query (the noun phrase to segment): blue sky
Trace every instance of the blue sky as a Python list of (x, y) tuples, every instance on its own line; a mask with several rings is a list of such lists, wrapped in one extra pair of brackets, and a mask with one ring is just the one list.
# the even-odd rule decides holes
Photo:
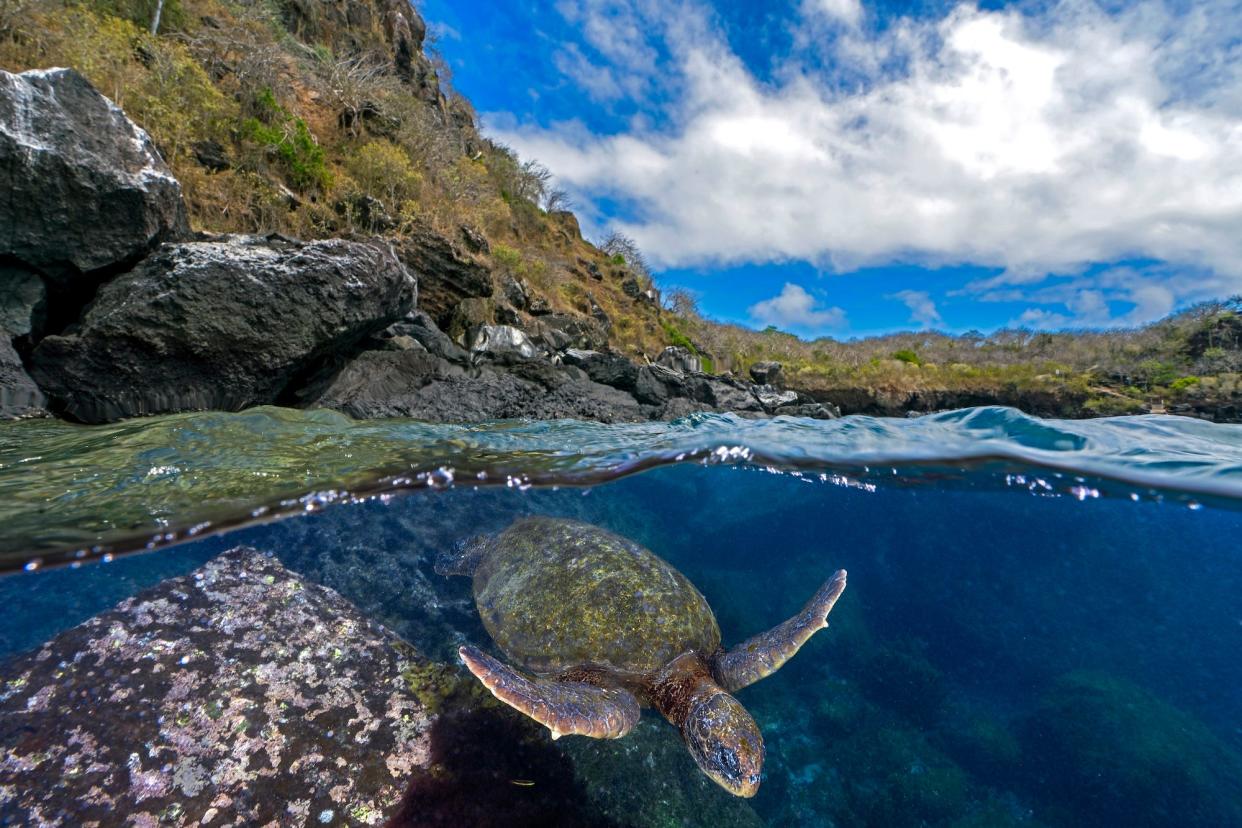
[(474, 103), (486, 133), (547, 165), (571, 195), (589, 238), (617, 229), (639, 241), (664, 288), (686, 287), (714, 318), (843, 338), (901, 329), (988, 330), (1019, 324), (1041, 329), (1141, 325), (1196, 301), (1242, 293), (1242, 0), (986, 3), (777, 0), (762, 3), (715, 0), (424, 0), (419, 4), (458, 89)]

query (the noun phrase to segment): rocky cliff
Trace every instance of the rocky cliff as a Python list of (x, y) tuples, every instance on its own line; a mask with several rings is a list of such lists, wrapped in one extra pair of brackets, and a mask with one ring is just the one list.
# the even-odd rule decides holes
[[(779, 410), (830, 417), (830, 410), (792, 394), (769, 394), (747, 383), (705, 375), (685, 349), (668, 348), (654, 365), (639, 366), (609, 349), (610, 318), (591, 296), (591, 313), (556, 312), (526, 281), (502, 274), (482, 255), (488, 242), (463, 231), (459, 243), (426, 226), (401, 235), (305, 242), (278, 236), (189, 234), (180, 186), (146, 135), (73, 69), (13, 74), (0, 73), (0, 106), (6, 113), (0, 162), (22, 198), (0, 207), (0, 224), (11, 229), (0, 245), (6, 268), (3, 381), (9, 414), (27, 414), (44, 403), (51, 412), (83, 422), (107, 422), (138, 415), (201, 409), (235, 410), (261, 404), (323, 405), (360, 417), (404, 416), (436, 421), (566, 417), (615, 421), (677, 416), (699, 410), (737, 411), (759, 416)], [(405, 32), (389, 13), (385, 31)], [(585, 278), (607, 278), (596, 265)], [(414, 311), (420, 283), (424, 310)]]

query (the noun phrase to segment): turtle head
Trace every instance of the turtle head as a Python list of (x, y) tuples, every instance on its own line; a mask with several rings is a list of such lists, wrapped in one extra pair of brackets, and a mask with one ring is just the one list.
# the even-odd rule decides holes
[(717, 783), (734, 795), (749, 798), (756, 793), (760, 783), (765, 752), (762, 736), (756, 723), (743, 706), (732, 696), (722, 691), (700, 695), (691, 704), (682, 728), (687, 747), (701, 770)]

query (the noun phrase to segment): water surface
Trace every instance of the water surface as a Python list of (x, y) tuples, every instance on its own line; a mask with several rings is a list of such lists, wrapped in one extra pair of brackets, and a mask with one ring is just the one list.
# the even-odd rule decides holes
[[(0, 428), (0, 517), (7, 563), (67, 560), (91, 545), (121, 550), (200, 525), (193, 541), (103, 564), (19, 573), (0, 580), (0, 598), (7, 610), (0, 652), (21, 652), (161, 578), (188, 571), (226, 548), (245, 543), (275, 553), (286, 566), (341, 593), (429, 656), (448, 664), (461, 641), (489, 645), (464, 579), (443, 579), (431, 570), (437, 553), (479, 532), (498, 531), (523, 514), (550, 514), (593, 522), (639, 541), (680, 568), (708, 596), (729, 644), (791, 616), (834, 569), (848, 568), (851, 581), (831, 623), (776, 675), (738, 693), (765, 733), (769, 760), (759, 796), (743, 803), (702, 780), (674, 730), (649, 711), (635, 733), (614, 743), (565, 738), (547, 747), (570, 759), (578, 784), (564, 807), (619, 825), (1050, 825), (1242, 825), (1242, 510), (1242, 429), (1162, 416), (1067, 423), (989, 407), (908, 420), (750, 421), (712, 415), (638, 427), (559, 423), (458, 426), (351, 422), (335, 415), (263, 409), (236, 415), (181, 415), (87, 430), (48, 422)], [(461, 803), (506, 814), (523, 790), (479, 788), (463, 770)], [(518, 748), (499, 735), (459, 732), (454, 738), (487, 741), (472, 762), (503, 762)], [(245, 527), (255, 511), (298, 516)]]

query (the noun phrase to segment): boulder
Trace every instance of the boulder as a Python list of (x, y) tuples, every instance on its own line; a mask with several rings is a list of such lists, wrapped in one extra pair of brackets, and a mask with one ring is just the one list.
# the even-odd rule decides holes
[(27, 372), (8, 335), (0, 330), (0, 420), (42, 414), (45, 401), (42, 394)]
[(780, 387), (783, 382), (783, 368), (781, 363), (772, 361), (756, 363), (749, 368), (750, 375), (756, 384)]
[(430, 729), (435, 717), (409, 682), (430, 666), (387, 629), (367, 619), (337, 593), (294, 575), (273, 558), (241, 547), (214, 559), (192, 574), (162, 582), (5, 665), (0, 678), (0, 805), (5, 824), (72, 826), (112, 824), (155, 825), (377, 824), (395, 813), (411, 776), (430, 765)]
[(588, 293), (587, 297), (589, 304), (589, 311), (592, 318), (600, 324), (605, 331), (611, 330), (612, 322), (608, 314), (598, 303), (593, 294)]
[(779, 391), (771, 385), (759, 385), (754, 388), (754, 395), (765, 409), (772, 410), (785, 406), (796, 404), (799, 400), (799, 395), (792, 391)]
[(444, 328), (453, 341), (467, 348), (474, 332), (479, 326), (494, 324), (496, 320), (495, 304), (491, 298), (467, 298), (458, 302), (449, 315), (447, 324)]
[(660, 353), (655, 360), (657, 364), (682, 373), (700, 373), (702, 369), (702, 361), (698, 356), (690, 352), (687, 348), (679, 346), (668, 346)]
[(626, 391), (635, 391), (639, 367), (619, 353), (577, 349), (570, 348), (562, 353), (562, 360), (567, 364), (580, 368), (585, 371), (592, 381)]
[(324, 363), (407, 314), (416, 299), (416, 283), (386, 245), (331, 240), (306, 243), (272, 237), (231, 236), (209, 241), (166, 246), (133, 269), (104, 285), (75, 331), (42, 339), (33, 354), (31, 375), (65, 415), (86, 422), (105, 422), (136, 415), (199, 409), (234, 409), (277, 402)]
[(12, 258), (53, 276), (68, 280), (77, 274), (136, 260), (162, 242), (189, 237), (189, 228), (180, 188), (149, 137), (83, 77), (72, 69), (51, 69), (14, 74), (0, 71), (0, 193), (0, 259)]
[(465, 369), (426, 351), (409, 350), (405, 351), (365, 351), (343, 367), (317, 396), (313, 404), (341, 411), (353, 417), (362, 419), (404, 416), (417, 407), (417, 403), (408, 403), (407, 399), (415, 399), (422, 388), (436, 380), (466, 375)]
[(539, 356), (539, 350), (526, 334), (520, 329), (507, 325), (483, 325), (478, 328), (473, 337), (470, 349), (472, 353), (495, 357), (500, 356), (511, 356), (523, 359), (532, 359)]
[(665, 403), (650, 411), (651, 419), (669, 421), (678, 419), (698, 413), (705, 413), (714, 411), (713, 407), (705, 403), (682, 397), (668, 399)]
[(817, 419), (835, 419), (841, 416), (839, 409), (832, 405), (810, 402), (783, 406), (777, 409), (774, 413), (781, 416), (787, 416)]
[(197, 141), (191, 146), (198, 164), (213, 172), (217, 172), (229, 169), (231, 165), (225, 146), (214, 140)]
[(761, 403), (749, 389), (725, 380), (712, 378), (706, 380), (706, 385), (710, 392), (710, 402), (717, 410), (744, 413), (759, 413), (765, 410)]
[(596, 318), (569, 313), (550, 313), (541, 317), (536, 324), (536, 329), (554, 350), (561, 350), (567, 347), (586, 349), (602, 350), (608, 343), (607, 328)]
[(469, 363), (470, 358), (469, 353), (452, 341), (450, 337), (439, 329), (429, 315), (422, 311), (414, 310), (402, 320), (392, 325), (381, 334), (384, 338), (403, 336), (411, 337), (431, 353), (448, 361), (463, 364)]
[(30, 270), (17, 266), (0, 263), (0, 335), (6, 332), (11, 336), (28, 336), (40, 329), (46, 313), (46, 290), (42, 279)]
[(487, 239), (482, 233), (471, 227), (463, 224), (460, 228), (460, 236), (464, 245), (472, 252), (485, 254), (490, 253), (490, 245)]
[(505, 299), (517, 310), (525, 310), (528, 306), (530, 300), (528, 286), (521, 280), (511, 277), (507, 277), (504, 282), (503, 291)]
[(621, 282), (621, 288), (624, 294), (635, 300), (639, 299), (643, 293), (643, 288), (637, 277), (633, 275), (630, 275)]
[(418, 281), (420, 289), (419, 308), (430, 315), (441, 329), (449, 330), (455, 309), (463, 299), (480, 299), (492, 296), (494, 289), (490, 271), (485, 265), (444, 237), (431, 230), (422, 228), (397, 241), (397, 255)]
[(689, 376), (660, 365), (647, 365), (639, 368), (635, 382), (634, 394), (640, 403), (657, 406), (663, 405), (672, 398), (684, 398), (691, 399), (711, 407), (715, 405), (715, 399), (708, 380), (701, 376)]

